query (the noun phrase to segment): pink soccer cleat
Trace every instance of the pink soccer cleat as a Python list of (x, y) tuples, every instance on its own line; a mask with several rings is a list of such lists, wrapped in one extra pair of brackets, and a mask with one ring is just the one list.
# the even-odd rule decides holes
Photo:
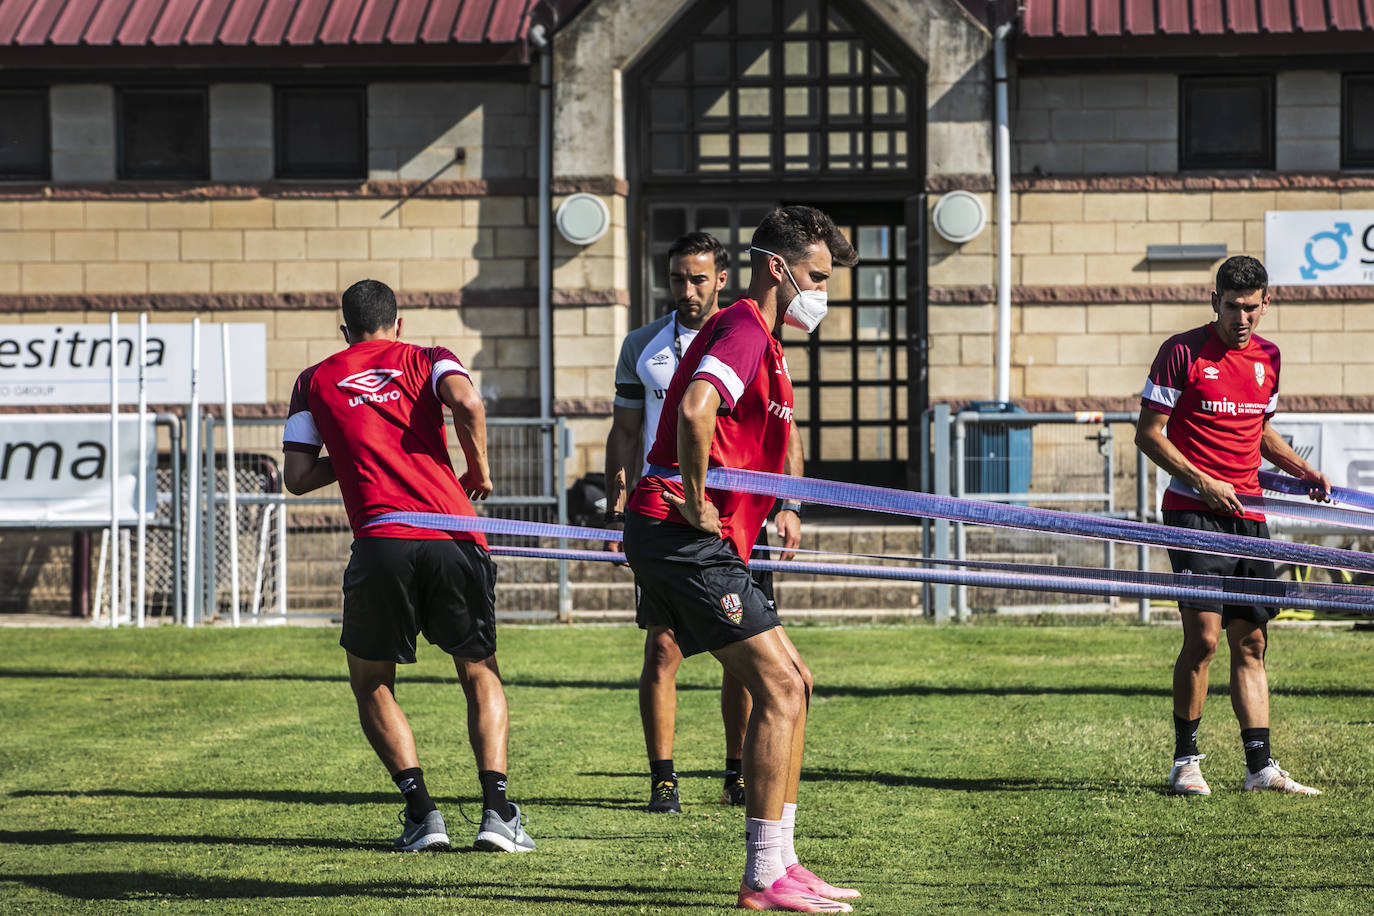
[(832, 899), (856, 899), (862, 896), (858, 889), (836, 887), (826, 882), (797, 862), (786, 869), (786, 875), (816, 895)]
[(737, 907), (752, 910), (767, 910), (812, 913), (852, 913), (852, 907), (845, 903), (818, 896), (789, 876), (785, 874), (766, 888), (754, 888), (742, 883), (737, 901)]

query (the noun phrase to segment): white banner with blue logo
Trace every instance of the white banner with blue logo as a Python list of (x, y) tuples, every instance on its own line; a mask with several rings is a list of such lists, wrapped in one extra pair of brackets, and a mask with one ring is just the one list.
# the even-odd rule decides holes
[(1331, 211), (1266, 211), (1265, 262), (1271, 285), (1374, 285), (1374, 210), (1335, 210)]
[[(1289, 413), (1280, 409), (1271, 422), (1274, 428), (1302, 458), (1325, 473), (1334, 486), (1374, 492), (1374, 413)], [(1271, 533), (1286, 534), (1325, 530), (1319, 523), (1271, 515), (1267, 519)], [(1158, 507), (1171, 478), (1161, 470), (1156, 473), (1155, 506)], [(1259, 469), (1279, 473), (1287, 473), (1262, 459)], [(1266, 495), (1290, 499), (1301, 498), (1266, 492)]]

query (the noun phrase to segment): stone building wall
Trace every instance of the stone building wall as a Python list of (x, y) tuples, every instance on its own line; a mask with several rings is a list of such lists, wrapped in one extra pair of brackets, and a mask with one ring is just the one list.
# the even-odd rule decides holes
[[(1018, 174), (1071, 175), (1172, 173), (1178, 170), (1179, 80), (1173, 73), (1030, 75), (1013, 80), (1013, 171)], [(1277, 169), (1310, 172), (1333, 171), (1340, 167), (1341, 74), (1333, 71), (1291, 70), (1275, 74), (1275, 164)]]
[(524, 197), (423, 199), (286, 199), (258, 196), (231, 200), (122, 200), (0, 201), (0, 295), (8, 299), (7, 321), (39, 322), (83, 321), (102, 322), (109, 309), (136, 311), (151, 308), (157, 321), (189, 321), (194, 314), (209, 320), (267, 322), (268, 398), (284, 404), (296, 372), (340, 348), (338, 292), (359, 278), (371, 277), (393, 285), (402, 299), (406, 338), (419, 344), (444, 343), (473, 368), (475, 380), (490, 399), (528, 399), (537, 393), (538, 375), (534, 349), (537, 319), (529, 291), (535, 284), (531, 215)]
[[(1212, 317), (1208, 295), (1218, 262), (1152, 262), (1145, 257), (1149, 244), (1224, 243), (1229, 253), (1264, 257), (1266, 210), (1374, 209), (1374, 189), (1359, 186), (1316, 189), (1189, 189), (1181, 179), (1144, 181), (1167, 189), (1133, 190), (1107, 180), (1042, 181), (1020, 179), (1013, 201), (1011, 397), (1044, 405), (1129, 408), (1137, 401), (1148, 367), (1164, 337), (1205, 323)], [(1273, 288), (1273, 305), (1258, 333), (1275, 341), (1283, 352), (1283, 397), (1287, 403), (1329, 409), (1374, 404), (1374, 294), (1306, 287)], [(930, 376), (932, 401), (985, 400), (994, 389), (995, 305), (995, 225), (972, 242), (956, 247), (932, 234)]]

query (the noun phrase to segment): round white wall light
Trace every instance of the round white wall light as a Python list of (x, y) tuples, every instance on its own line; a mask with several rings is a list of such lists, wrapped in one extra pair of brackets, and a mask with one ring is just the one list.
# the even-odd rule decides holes
[(608, 206), (598, 197), (589, 193), (575, 193), (566, 198), (556, 211), (555, 222), (561, 235), (568, 241), (577, 245), (590, 245), (603, 236), (609, 228), (611, 220)]
[(957, 190), (944, 194), (936, 203), (932, 211), (932, 222), (937, 233), (943, 238), (953, 243), (960, 244), (974, 239), (983, 229), (986, 223), (986, 211), (980, 199), (969, 191)]

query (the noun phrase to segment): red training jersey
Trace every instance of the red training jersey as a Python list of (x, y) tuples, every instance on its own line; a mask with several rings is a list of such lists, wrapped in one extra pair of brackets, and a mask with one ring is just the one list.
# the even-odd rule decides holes
[[(780, 342), (773, 337), (753, 300), (745, 298), (721, 310), (705, 323), (684, 355), (668, 389), (654, 442), (647, 458), (651, 467), (678, 468), (678, 410), (688, 385), (699, 378), (712, 384), (720, 394), (724, 410), (717, 418), (709, 453), (709, 466), (781, 473), (784, 465), (793, 412), (793, 390)], [(731, 541), (746, 563), (759, 532), (774, 501), (774, 497), (707, 488), (706, 497), (718, 510), (724, 536)], [(682, 497), (682, 480), (655, 475), (652, 470), (640, 480), (629, 501), (629, 508), (648, 516), (688, 524), (681, 514), (660, 495), (666, 490)]]
[[(1259, 495), (1258, 470), (1261, 461), (1260, 446), (1265, 421), (1276, 412), (1281, 353), (1272, 342), (1253, 334), (1243, 348), (1228, 348), (1210, 324), (1171, 337), (1164, 343), (1154, 361), (1142, 395), (1142, 405), (1168, 415), (1166, 437), (1190, 461), (1208, 475), (1231, 484), (1239, 494)], [(1162, 509), (1211, 511), (1188, 488), (1174, 480), (1164, 494)], [(1263, 513), (1247, 511), (1244, 517), (1263, 522)]]
[(443, 406), (438, 396), (439, 381), (451, 374), (469, 375), (454, 354), (444, 347), (425, 348), (392, 340), (369, 340), (354, 344), (300, 373), (293, 389), (283, 439), (283, 450), (318, 455), (323, 444), (328, 451), (355, 537), (468, 540), (487, 547), (485, 537), (479, 532), (451, 532), (394, 524), (364, 527), (371, 518), (394, 511), (476, 515), (453, 470), (447, 447)]

